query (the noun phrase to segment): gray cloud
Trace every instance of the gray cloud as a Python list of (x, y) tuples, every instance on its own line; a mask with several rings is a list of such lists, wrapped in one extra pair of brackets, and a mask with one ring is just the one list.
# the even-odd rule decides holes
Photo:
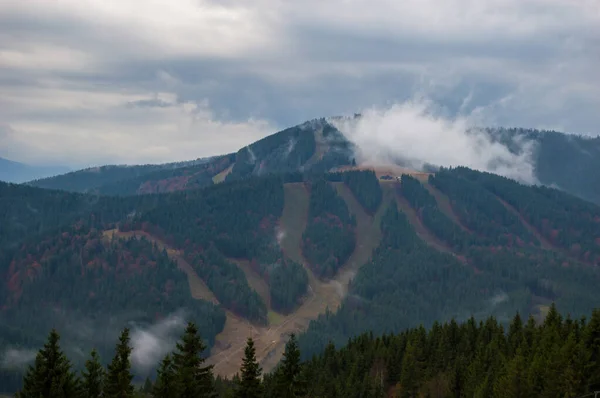
[(35, 360), (37, 352), (33, 350), (12, 348), (7, 348), (2, 354), (0, 358), (0, 369), (7, 369), (11, 370), (16, 369), (24, 369)]
[(547, 0), (493, 0), (482, 2), (468, 0), (352, 1), (341, 0), (293, 2), (280, 0), (230, 1), (182, 0), (175, 6), (166, 1), (123, 0), (115, 4), (94, 0), (85, 3), (69, 0), (20, 2), (11, 0), (0, 4), (0, 117), (4, 126), (0, 139), (0, 156), (33, 162), (56, 162), (84, 165), (112, 162), (127, 163), (180, 160), (233, 151), (277, 129), (313, 118), (400, 104), (418, 95), (432, 99), (452, 117), (484, 112), (489, 124), (559, 129), (579, 133), (598, 133), (600, 98), (600, 76), (596, 70), (600, 60), (600, 3), (595, 1)]

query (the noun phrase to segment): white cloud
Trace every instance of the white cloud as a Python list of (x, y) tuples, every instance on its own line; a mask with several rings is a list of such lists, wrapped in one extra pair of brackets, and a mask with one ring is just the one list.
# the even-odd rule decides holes
[(365, 110), (360, 118), (336, 120), (331, 120), (357, 148), (358, 161), (366, 164), (377, 165), (393, 163), (399, 160), (408, 166), (420, 169), (426, 164), (446, 166), (467, 166), (475, 169), (497, 173), (529, 183), (536, 182), (532, 157), (533, 144), (525, 142), (520, 143), (524, 151), (520, 154), (513, 154), (503, 145), (491, 141), (488, 135), (477, 129), (481, 124), (481, 119), (475, 115), (448, 118), (440, 114), (430, 102), (420, 99), (399, 104), (383, 109), (372, 108)]
[[(56, 89), (50, 86), (26, 91), (0, 89), (0, 103), (5, 111), (13, 110), (8, 130), (0, 131), (0, 148), (8, 148), (12, 156), (30, 162), (67, 162), (77, 165), (101, 164), (105, 162), (116, 163), (143, 163), (177, 161), (232, 152), (274, 131), (267, 121), (249, 119), (241, 122), (219, 120), (212, 110), (208, 101), (179, 101), (176, 94), (167, 92), (151, 93), (131, 90), (120, 92), (97, 89)], [(29, 118), (27, 114), (18, 114), (24, 107), (48, 114), (53, 114), (54, 118)]]
[(131, 335), (132, 349), (132, 353), (131, 358), (133, 366), (142, 371), (146, 371), (154, 369), (159, 362), (167, 353), (171, 352), (184, 326), (184, 320), (181, 313), (176, 313), (147, 328), (137, 328), (133, 330)]

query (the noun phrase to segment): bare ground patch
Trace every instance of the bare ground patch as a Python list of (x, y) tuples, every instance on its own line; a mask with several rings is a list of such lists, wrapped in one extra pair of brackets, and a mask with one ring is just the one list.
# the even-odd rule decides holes
[(496, 199), (510, 212), (516, 216), (527, 230), (540, 242), (542, 248), (548, 250), (559, 251), (551, 242), (541, 235), (541, 233), (525, 220), (521, 213), (511, 205), (499, 197), (495, 195)]
[(223, 182), (227, 176), (232, 170), (235, 164), (236, 163), (232, 163), (231, 165), (224, 170), (212, 177), (213, 183), (217, 184)]
[(182, 256), (181, 251), (174, 249), (155, 237), (143, 231), (136, 231), (122, 232), (114, 229), (105, 231), (104, 234), (105, 238), (110, 239), (116, 238), (121, 239), (127, 239), (133, 237), (139, 239), (143, 237), (149, 241), (156, 244), (160, 250), (165, 249), (167, 253), (177, 264), (179, 268), (186, 273), (188, 280), (192, 297), (196, 299), (202, 299), (219, 305), (219, 303), (215, 296), (202, 279), (197, 274), (192, 267)]
[(253, 269), (251, 265), (249, 260), (228, 258), (228, 261), (235, 263), (244, 273), (250, 287), (256, 291), (266, 304), (268, 310), (271, 310), (270, 289), (267, 283), (260, 274)]
[(427, 229), (414, 209), (407, 200), (400, 192), (396, 192), (395, 198), (399, 208), (406, 215), (408, 220), (415, 230), (420, 239), (435, 249), (442, 252), (454, 254), (448, 246)]
[(446, 195), (430, 184), (428, 182), (422, 181), (423, 185), (435, 199), (438, 205), (438, 208), (452, 221), (457, 225), (465, 232), (472, 233), (460, 220), (454, 211), (451, 204), (450, 199)]

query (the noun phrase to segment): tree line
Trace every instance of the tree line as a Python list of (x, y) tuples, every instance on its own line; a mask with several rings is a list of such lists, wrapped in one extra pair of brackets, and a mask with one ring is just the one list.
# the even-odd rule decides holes
[(239, 372), (231, 379), (217, 378), (201, 354), (206, 348), (195, 324), (189, 322), (174, 351), (162, 358), (153, 381), (149, 379), (136, 388), (133, 383), (129, 329), (124, 329), (119, 338), (112, 361), (104, 368), (96, 351), (92, 351), (82, 371), (77, 373), (60, 347), (60, 337), (54, 329), (23, 378), (23, 386), (16, 396), (41, 398), (158, 397), (288, 398), (297, 397), (359, 398), (466, 397), (559, 397), (574, 398), (600, 390), (600, 310), (593, 310), (590, 319), (563, 317), (552, 304), (543, 322), (536, 322), (532, 316), (525, 321), (517, 312), (506, 329), (492, 316), (478, 322), (472, 317), (461, 323), (452, 320), (444, 323), (435, 322), (427, 331), (422, 325), (399, 333), (376, 336), (370, 332), (350, 339), (344, 347), (338, 349), (331, 343), (320, 353), (303, 362), (294, 334), (287, 342), (282, 360), (272, 373), (264, 374), (257, 360), (253, 339), (248, 338)]

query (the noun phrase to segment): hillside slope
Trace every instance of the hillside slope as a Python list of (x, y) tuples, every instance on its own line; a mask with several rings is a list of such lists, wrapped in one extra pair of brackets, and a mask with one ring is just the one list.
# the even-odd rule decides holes
[[(113, 324), (133, 320), (151, 324), (183, 308), (194, 309), (188, 316), (203, 320), (204, 336), (210, 344), (213, 363), (220, 374), (229, 375), (239, 366), (239, 353), (247, 336), (260, 336), (260, 359), (267, 370), (276, 364), (289, 333), (307, 331), (299, 338), (304, 355), (321, 352), (330, 340), (339, 345), (365, 330), (378, 334), (443, 320), (494, 315), (501, 322), (516, 311), (541, 317), (553, 300), (560, 310), (576, 317), (590, 311), (600, 299), (596, 286), (600, 280), (600, 207), (552, 189), (524, 186), (508, 179), (463, 168), (444, 169), (429, 177), (420, 174), (386, 177), (368, 170), (302, 176), (297, 173), (235, 179), (201, 189), (162, 194), (125, 197), (100, 197), (5, 184), (1, 186), (1, 218), (3, 258), (0, 264), (0, 325), (0, 344), (28, 346), (39, 341), (51, 326), (54, 314), (74, 315), (77, 321), (104, 322), (109, 307)], [(86, 350), (96, 341), (79, 339), (81, 349)]]

